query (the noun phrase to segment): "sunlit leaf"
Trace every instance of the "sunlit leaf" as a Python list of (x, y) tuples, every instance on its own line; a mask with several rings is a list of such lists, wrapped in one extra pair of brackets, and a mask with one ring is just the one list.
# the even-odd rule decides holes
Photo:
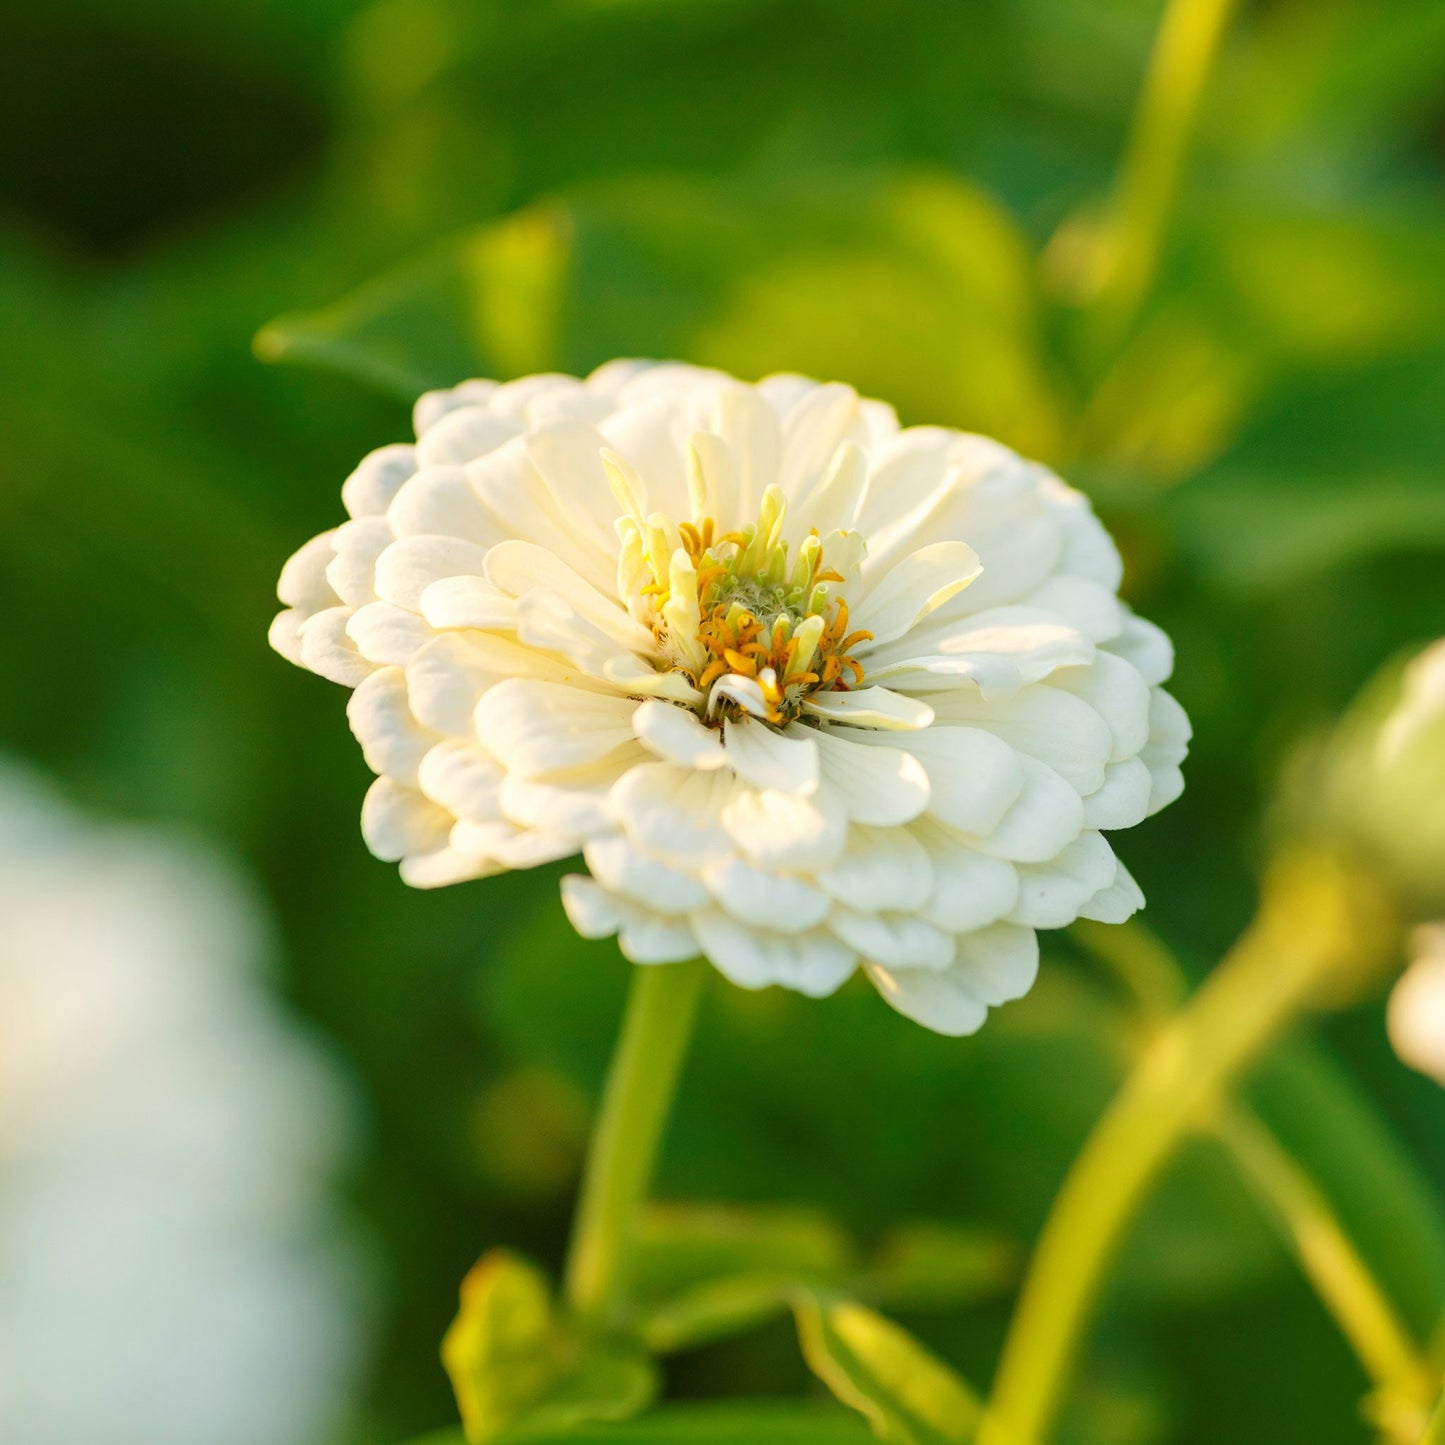
[(857, 1303), (837, 1296), (817, 1295), (798, 1300), (796, 1312), (800, 1341), (809, 1366), (841, 1402), (864, 1414), (880, 1439), (902, 1445), (962, 1445), (972, 1439), (980, 1414), (979, 1400), (961, 1378), (896, 1323)]
[(876, 1302), (893, 1309), (937, 1307), (965, 1304), (995, 1296), (1015, 1279), (1021, 1260), (1017, 1243), (993, 1231), (933, 1221), (899, 1225), (887, 1233), (876, 1254), (854, 1284), (855, 1291)]
[(1301, 386), (1285, 396), (1218, 462), (1167, 497), (1165, 510), (1179, 543), (1220, 585), (1252, 594), (1276, 592), (1320, 571), (1373, 554), (1445, 544), (1445, 488), (1440, 485), (1440, 459), (1445, 441), (1445, 359), (1431, 356), (1372, 367), (1343, 378)]
[(859, 1417), (835, 1409), (793, 1402), (739, 1401), (732, 1403), (669, 1406), (624, 1424), (590, 1424), (561, 1429), (546, 1427), (521, 1431), (508, 1439), (520, 1445), (566, 1445), (573, 1441), (596, 1445), (865, 1445), (874, 1438)]
[(652, 1203), (642, 1216), (630, 1254), (629, 1270), (635, 1290), (645, 1294), (661, 1289), (670, 1293), (685, 1285), (741, 1273), (786, 1272), (797, 1278), (822, 1280), (840, 1278), (854, 1263), (855, 1251), (845, 1231), (821, 1210), (800, 1206), (749, 1206), (715, 1203), (678, 1203)]
[(484, 1256), (463, 1281), (460, 1312), (443, 1341), (442, 1358), (453, 1384), (468, 1441), (480, 1445), (523, 1423), (563, 1427), (590, 1420), (624, 1419), (645, 1408), (656, 1390), (654, 1368), (638, 1348), (586, 1341), (566, 1326), (554, 1309), (546, 1279), (533, 1267), (509, 1252), (499, 1250)]
[(1029, 247), (1005, 213), (981, 193), (954, 178), (915, 173), (856, 182), (744, 188), (658, 178), (597, 185), (472, 231), (318, 312), (279, 318), (261, 332), (255, 345), (266, 360), (305, 360), (342, 370), (403, 395), (475, 374), (506, 376), (547, 369), (583, 372), (616, 355), (676, 356), (750, 375), (793, 369), (844, 379), (894, 402), (915, 419), (977, 427), (1039, 454), (1058, 444), (1057, 406), (1042, 362)]

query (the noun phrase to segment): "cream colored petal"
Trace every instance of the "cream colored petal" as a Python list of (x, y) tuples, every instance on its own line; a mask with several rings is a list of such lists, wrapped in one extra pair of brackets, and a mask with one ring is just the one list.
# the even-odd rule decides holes
[[(907, 750), (919, 760), (928, 776), (930, 788), (929, 813), (964, 832), (986, 834), (996, 827), (1019, 797), (1024, 785), (1021, 758), (1010, 746), (990, 733), (979, 729), (932, 727), (908, 737)], [(867, 742), (870, 735), (860, 732), (858, 741)]]
[(921, 691), (958, 687), (960, 678), (974, 682), (985, 698), (1008, 696), (1061, 670), (1092, 664), (1096, 654), (1095, 644), (1076, 628), (1037, 608), (1001, 607), (939, 625), (925, 625), (887, 647), (875, 649), (867, 642), (855, 650), (872, 680), (887, 683), (897, 675), (900, 684)]
[(1182, 792), (1184, 784), (1180, 765), (1187, 754), (1192, 729), (1184, 710), (1172, 696), (1157, 688), (1151, 697), (1150, 714), (1150, 740), (1140, 754), (1140, 759), (1149, 769), (1152, 781), (1149, 809), (1150, 816), (1177, 798)]
[(432, 535), (460, 537), (484, 548), (494, 546), (505, 536), (496, 519), (483, 505), (460, 465), (430, 467), (418, 472), (404, 483), (392, 501), (386, 513), (387, 522), (396, 536)]
[(1115, 744), (1112, 732), (1096, 711), (1074, 694), (1046, 684), (1038, 684), (1013, 696), (988, 701), (966, 689), (932, 698), (940, 725), (985, 729), (1019, 752), (1045, 762), (1082, 795), (1100, 789)]
[(836, 382), (814, 387), (781, 416), (781, 453), (777, 482), (800, 514), (807, 511), (835, 456), (845, 443), (858, 443), (864, 439), (857, 393), (850, 387)]
[(914, 915), (858, 912), (836, 904), (828, 916), (827, 926), (854, 949), (865, 961), (910, 968), (945, 968), (953, 957), (954, 945), (951, 936)]
[(1045, 764), (1025, 755), (1018, 755), (1025, 775), (1022, 794), (994, 829), (976, 839), (980, 849), (994, 856), (1016, 862), (1045, 862), (1053, 858), (1073, 841), (1083, 829), (1083, 803), (1075, 789)]
[(865, 964), (865, 971), (879, 993), (895, 1010), (936, 1033), (956, 1037), (971, 1035), (979, 1029), (987, 1018), (988, 1008), (969, 992), (965, 981), (946, 971), (911, 968), (889, 968), (876, 964)]
[(992, 1008), (1025, 996), (1032, 987), (1038, 973), (1039, 951), (1037, 935), (1032, 929), (1005, 924), (993, 926), (958, 938), (955, 960), (949, 971), (966, 980), (971, 992)]
[(1118, 872), (1118, 863), (1107, 841), (1097, 832), (1085, 831), (1046, 864), (1018, 864), (1019, 897), (1008, 921), (1032, 928), (1061, 928), (1073, 922), (1090, 900), (1113, 886)]
[(1118, 637), (1124, 626), (1124, 608), (1114, 594), (1098, 584), (1083, 578), (1067, 576), (1053, 576), (1030, 592), (1022, 601), (1024, 605), (1053, 612), (1102, 645)]
[(706, 888), (725, 911), (743, 923), (786, 933), (803, 932), (821, 923), (835, 905), (827, 893), (806, 879), (754, 868), (734, 856), (704, 866), (701, 876)]
[(512, 869), (527, 869), (573, 856), (578, 851), (575, 839), (543, 828), (519, 828), (504, 820), (479, 822), (460, 819), (453, 828), (451, 839), (453, 848), (492, 859)]
[(934, 870), (926, 850), (909, 829), (893, 827), (872, 827), (854, 824), (849, 829), (846, 847), (838, 861), (818, 875), (818, 882), (835, 898), (862, 912), (909, 911), (923, 908), (934, 895)]
[(376, 779), (368, 790), (362, 806), (361, 829), (366, 845), (375, 857), (386, 862), (396, 862), (408, 855), (432, 852), (445, 846), (454, 820), (451, 814), (416, 790), (385, 776)]
[(499, 795), (504, 774), (499, 764), (481, 749), (463, 742), (445, 741), (430, 748), (418, 766), (418, 784), (423, 793), (458, 819), (473, 822), (490, 822), (502, 819)]
[(385, 667), (374, 672), (359, 685), (348, 700), (347, 715), (352, 730), (362, 748), (363, 756), (373, 771), (414, 787), (417, 783), (419, 765), (426, 752), (442, 739), (418, 722), (410, 707), (404, 670), (398, 667)]
[(465, 629), (515, 631), (518, 618), (517, 601), (479, 576), (465, 575), (442, 578), (427, 585), (420, 595), (419, 604), (421, 613), (431, 627), (438, 629)]
[(450, 412), (466, 406), (487, 406), (498, 389), (498, 383), (492, 380), (470, 379), (454, 387), (425, 391), (413, 405), (413, 427), (418, 438)]
[(1053, 685), (1073, 693), (1089, 705), (1107, 724), (1113, 737), (1110, 762), (1119, 762), (1136, 756), (1148, 742), (1151, 695), (1149, 687), (1132, 665), (1106, 651), (1100, 651), (1091, 667), (1067, 669), (1051, 680)]
[(664, 914), (684, 914), (710, 905), (711, 899), (708, 889), (697, 877), (669, 866), (642, 852), (619, 834), (591, 839), (584, 847), (583, 856), (594, 878), (613, 894), (621, 894), (653, 911)]
[(443, 578), (482, 575), (487, 552), (474, 543), (455, 537), (422, 535), (399, 539), (386, 548), (376, 560), (375, 594), (383, 600), (415, 612), (420, 612), (422, 596), (430, 585)]
[(341, 496), (348, 515), (354, 518), (383, 515), (401, 485), (416, 471), (417, 464), (414, 447), (408, 444), (394, 444), (381, 447), (365, 457), (342, 485)]
[(1172, 643), (1165, 633), (1155, 625), (1134, 614), (1122, 603), (1123, 627), (1120, 633), (1106, 644), (1108, 650), (1131, 664), (1146, 682), (1156, 686), (1166, 681), (1172, 673), (1174, 665), (1174, 652)]
[(821, 929), (802, 934), (777, 935), (773, 931), (750, 928), (720, 910), (698, 912), (689, 919), (702, 951), (725, 976), (742, 988), (757, 989), (777, 984), (810, 997), (824, 997), (836, 991), (854, 971), (857, 957), (844, 943)]
[(557, 593), (585, 620), (615, 642), (620, 650), (650, 652), (655, 645), (652, 635), (635, 621), (617, 600), (606, 597), (551, 551), (527, 542), (512, 540), (493, 547), (486, 556), (485, 577), (496, 587), (516, 597), (539, 587)]
[(931, 819), (923, 819), (911, 829), (922, 845), (931, 865), (932, 895), (921, 916), (938, 927), (955, 935), (991, 925), (1006, 916), (1017, 902), (1020, 884), (1016, 867), (1007, 861), (983, 853), (949, 829)]
[(639, 704), (633, 715), (633, 727), (637, 736), (651, 753), (682, 768), (712, 770), (725, 766), (728, 759), (718, 730), (705, 727), (693, 711), (659, 699), (649, 699)]
[(480, 698), (474, 717), (478, 740), (510, 771), (529, 779), (592, 764), (634, 741), (630, 718), (636, 706), (631, 700), (528, 678), (513, 678), (495, 684)]
[(765, 869), (813, 871), (828, 867), (841, 856), (847, 837), (847, 819), (840, 802), (829, 792), (820, 790), (808, 798), (739, 786), (721, 814), (727, 833), (753, 864)]
[(683, 769), (669, 763), (648, 763), (629, 770), (613, 788), (609, 801), (612, 811), (634, 844), (656, 857), (692, 869), (730, 854), (733, 846), (722, 823), (723, 813), (739, 788), (729, 770), (700, 771)]
[(850, 820), (864, 824), (887, 826), (901, 825), (920, 815), (928, 805), (931, 791), (928, 773), (921, 762), (904, 747), (892, 747), (878, 744), (866, 745), (850, 740), (848, 730), (816, 731), (816, 750), (820, 759), (823, 782), (838, 796)]
[(407, 688), (412, 710), (419, 721), (440, 735), (453, 738), (471, 739), (474, 733), (473, 722), (475, 708), (485, 690), (500, 678), (486, 654), (480, 654), (472, 639), (458, 635), (444, 634), (433, 638), (406, 663)]
[(895, 730), (911, 730), (927, 728), (934, 718), (933, 709), (926, 703), (882, 687), (869, 686), (855, 691), (832, 691), (815, 693), (804, 703), (805, 714), (834, 722), (851, 724), (861, 728), (875, 728)]
[(1104, 785), (1084, 799), (1085, 825), (1090, 828), (1104, 830), (1128, 828), (1142, 821), (1148, 814), (1154, 780), (1147, 766), (1138, 758), (1131, 758), (1106, 768)]
[(374, 665), (362, 657), (346, 630), (352, 611), (347, 607), (336, 607), (314, 614), (301, 623), (297, 630), (301, 665), (326, 678), (345, 686), (356, 687), (374, 671)]
[(412, 888), (433, 889), (492, 876), (507, 870), (505, 865), (490, 857), (469, 852), (450, 843), (446, 847), (430, 853), (409, 855), (401, 861), (399, 870), (402, 881)]
[(533, 429), (528, 438), (529, 455), (541, 476), (576, 532), (582, 533), (586, 542), (608, 552), (615, 552), (616, 540), (613, 525), (617, 511), (601, 458), (606, 442), (594, 426), (566, 421)]
[(728, 719), (723, 728), (726, 761), (743, 781), (758, 789), (773, 790), (805, 797), (815, 792), (819, 785), (820, 769), (818, 747), (810, 730), (798, 728), (784, 736), (763, 721), (751, 718), (742, 720)]
[(326, 571), (335, 554), (336, 528), (311, 539), (287, 560), (282, 569), (277, 588), (277, 596), (287, 606), (311, 613), (335, 606), (341, 601), (327, 579)]
[(385, 519), (380, 517), (367, 517), (345, 523), (334, 533), (332, 541), (334, 554), (326, 570), (327, 581), (340, 599), (349, 605), (356, 606), (375, 600), (375, 571), (380, 554), (393, 542), (393, 534)]
[(564, 597), (544, 588), (537, 588), (517, 599), (517, 638), (523, 644), (564, 659), (579, 671), (599, 684), (605, 682), (607, 662), (619, 654), (617, 643), (580, 615)]
[(623, 654), (608, 660), (604, 668), (604, 675), (607, 680), (634, 697), (653, 697), (681, 704), (693, 710), (701, 706), (703, 699), (701, 693), (689, 683), (683, 674), (673, 671), (660, 671), (631, 654)]
[(416, 447), (416, 458), (419, 467), (434, 467), (465, 464), (488, 454), (520, 432), (521, 426), (513, 419), (498, 415), (486, 406), (455, 407), (435, 421), (421, 435)]
[(510, 775), (505, 778), (500, 789), (500, 805), (504, 816), (519, 826), (542, 828), (580, 841), (611, 834), (617, 826), (609, 806), (609, 792), (623, 774), (647, 759), (640, 747), (634, 752), (624, 749), (593, 767), (569, 773), (561, 782), (539, 782)]
[(972, 548), (960, 541), (944, 541), (930, 545), (902, 559), (877, 578), (857, 603), (853, 623), (873, 634), (873, 645), (880, 646), (898, 639), (980, 576), (980, 560)]
[(565, 912), (574, 929), (584, 938), (597, 939), (614, 936), (624, 923), (622, 901), (591, 878), (580, 875), (567, 875), (561, 881), (561, 893)]
[(268, 644), (279, 654), (297, 666), (303, 666), (301, 652), (300, 629), (308, 615), (302, 609), (293, 607), (278, 613), (273, 619), (268, 629)]
[(782, 433), (777, 414), (756, 389), (739, 384), (724, 386), (716, 396), (712, 428), (727, 445), (733, 461), (737, 487), (733, 525), (754, 520), (766, 488), (778, 481), (782, 450)]
[(1119, 861), (1113, 883), (1098, 893), (1078, 910), (1080, 917), (1112, 924), (1122, 923), (1145, 905), (1145, 899), (1138, 885), (1123, 864)]
[(346, 630), (362, 656), (377, 664), (403, 665), (422, 647), (434, 638), (435, 634), (423, 619), (408, 611), (382, 602), (373, 602), (358, 608), (348, 620)]

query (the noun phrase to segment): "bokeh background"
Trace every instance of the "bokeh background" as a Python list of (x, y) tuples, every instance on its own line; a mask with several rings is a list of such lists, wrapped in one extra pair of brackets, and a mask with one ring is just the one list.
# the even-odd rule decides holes
[[(587, 369), (617, 354), (675, 356), (755, 376), (780, 368), (851, 381), (916, 420), (980, 429), (1054, 465), (1091, 495), (1122, 543), (1130, 601), (1172, 633), (1196, 738), (1184, 799), (1120, 843), (1159, 933), (1201, 974), (1249, 919), (1272, 791), (1292, 747), (1332, 720), (1380, 662), (1445, 631), (1445, 9), (1435, 0), (1261, 0), (1239, 7), (1215, 61), (1148, 291), (1120, 322), (1090, 304), (1091, 231), (1123, 155), (1162, 6), (1152, 0), (126, 0), (57, 0), (0, 10), (0, 738), (92, 810), (188, 830), (250, 875), (279, 924), (282, 993), (342, 1060), (359, 1098), (360, 1142), (341, 1206), (367, 1247), (373, 1344), (342, 1433), (347, 1445), (386, 1445), (456, 1418), (436, 1349), (470, 1262), (504, 1240), (554, 1269), (561, 1257), (586, 1129), (627, 980), (616, 952), (572, 937), (555, 902), (558, 868), (420, 895), (364, 853), (356, 823), (367, 771), (344, 726), (344, 695), (266, 651), (276, 572), (294, 546), (336, 520), (339, 483), (366, 449), (408, 436), (410, 397), (466, 376)], [(832, 1212), (866, 1244), (899, 1219), (965, 1222), (1025, 1245), (1086, 1129), (1122, 1075), (1131, 1029), (1116, 989), (1057, 937), (1036, 992), (963, 1044), (927, 1036), (859, 986), (824, 1004), (712, 985), (660, 1182), (670, 1196), (803, 1202)], [(1078, 1442), (1363, 1442), (1360, 1371), (1226, 1159), (1202, 1142), (1181, 1157), (1133, 1235), (1065, 1430)], [(1252, 1086), (1258, 1110), (1313, 1169), (1418, 1330), (1436, 1325), (1445, 1293), (1445, 1095), (1390, 1054), (1376, 998), (1286, 1048)], [(796, 1394), (810, 1386), (783, 1327), (670, 1363), (674, 1394)], [(1007, 1309), (1007, 1288), (964, 1306), (905, 1311), (909, 1326), (980, 1380), (988, 1378)]]

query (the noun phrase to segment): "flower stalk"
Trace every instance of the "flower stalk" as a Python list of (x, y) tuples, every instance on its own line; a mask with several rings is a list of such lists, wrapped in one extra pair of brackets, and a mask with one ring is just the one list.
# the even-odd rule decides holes
[(604, 1330), (616, 1321), (626, 1283), (626, 1257), (638, 1211), (650, 1184), (660, 1141), (673, 1099), (695, 1019), (706, 968), (701, 959), (679, 963), (634, 966), (626, 1010), (590, 1144), (566, 1270), (565, 1289), (572, 1311), (585, 1325)]
[(1281, 860), (1268, 880), (1260, 914), (1192, 1001), (1155, 1034), (1125, 1085), (1094, 1130), (1065, 1180), (1040, 1237), (1009, 1332), (977, 1445), (1043, 1445), (1056, 1417), (1102, 1283), (1126, 1228), (1183, 1138), (1207, 1118), (1232, 1080), (1341, 972), (1393, 944), (1393, 920), (1371, 884), (1328, 857), (1312, 854)]

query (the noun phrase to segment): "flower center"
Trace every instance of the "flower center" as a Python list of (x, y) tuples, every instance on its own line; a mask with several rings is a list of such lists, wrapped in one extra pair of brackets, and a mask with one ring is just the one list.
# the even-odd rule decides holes
[[(866, 631), (849, 631), (849, 607), (838, 591), (846, 578), (824, 560), (824, 544), (815, 532), (804, 539), (792, 558), (782, 535), (787, 506), (779, 488), (767, 489), (756, 522), (720, 536), (711, 517), (667, 527), (659, 518), (648, 519), (646, 580), (639, 591), (651, 601), (651, 624), (669, 670), (681, 672), (704, 694), (709, 721), (746, 712), (779, 726), (795, 719), (812, 693), (862, 686), (865, 671), (850, 650), (872, 636)], [(861, 546), (856, 534), (835, 534), (838, 545), (855, 557)]]

